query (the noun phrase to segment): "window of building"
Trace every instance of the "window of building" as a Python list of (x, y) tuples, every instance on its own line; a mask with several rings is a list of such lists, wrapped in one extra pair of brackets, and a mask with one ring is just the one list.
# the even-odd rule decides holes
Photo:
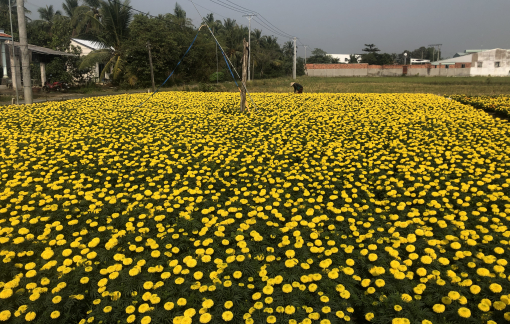
[(461, 68), (465, 68), (466, 67), (465, 64), (461, 64)]
[(500, 62), (498, 61), (499, 62), (495, 62), (495, 67), (497, 67), (495, 68), (500, 67)]
[(449, 69), (449, 65), (445, 65), (445, 68), (448, 69)]
[(482, 67), (483, 63), (484, 62), (477, 62), (477, 67), (480, 68)]

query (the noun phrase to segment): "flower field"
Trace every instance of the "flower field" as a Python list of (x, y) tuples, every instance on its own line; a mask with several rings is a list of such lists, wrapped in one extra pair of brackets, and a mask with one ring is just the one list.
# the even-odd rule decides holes
[(454, 95), (456, 96), (451, 96), (451, 98), (465, 104), (468, 104), (481, 109), (487, 109), (492, 111), (499, 112), (509, 117), (510, 117), (510, 96), (506, 96), (502, 95), (498, 96), (474, 96)]
[(236, 93), (159, 93), (140, 109), (136, 106), (147, 95), (124, 95), (0, 108), (0, 321), (15, 323), (292, 323), (504, 323), (510, 321), (510, 242), (510, 124), (467, 105), (433, 95), (415, 94), (252, 94), (260, 110), (248, 116), (237, 113), (239, 99)]

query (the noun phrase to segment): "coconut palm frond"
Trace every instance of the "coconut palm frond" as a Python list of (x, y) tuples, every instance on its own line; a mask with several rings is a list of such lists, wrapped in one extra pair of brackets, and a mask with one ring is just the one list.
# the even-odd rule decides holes
[(99, 62), (99, 63), (103, 63), (109, 60), (109, 59), (112, 55), (111, 54), (111, 50), (105, 49), (103, 50), (97, 50), (90, 53), (83, 58), (79, 66), (79, 69), (85, 69), (89, 68)]

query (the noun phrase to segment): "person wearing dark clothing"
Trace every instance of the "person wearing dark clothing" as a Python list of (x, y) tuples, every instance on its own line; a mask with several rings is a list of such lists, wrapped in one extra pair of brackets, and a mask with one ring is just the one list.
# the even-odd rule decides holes
[(294, 88), (294, 93), (302, 93), (303, 91), (303, 86), (297, 83), (293, 82), (290, 84), (292, 88), (293, 86)]

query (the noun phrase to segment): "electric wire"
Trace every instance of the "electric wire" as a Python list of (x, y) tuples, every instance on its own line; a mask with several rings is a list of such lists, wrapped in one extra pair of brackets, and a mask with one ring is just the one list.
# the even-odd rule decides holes
[[(154, 16), (148, 13), (148, 12), (146, 13), (132, 7), (121, 3), (117, 0), (108, 0), (120, 5), (126, 7), (131, 10), (138, 12), (147, 16), (149, 16), (153, 18), (157, 18), (159, 19), (162, 17), (158, 16)], [(169, 23), (174, 24), (178, 26), (183, 27), (183, 25), (181, 24), (169, 21)]]
[[(275, 34), (284, 38), (291, 38), (294, 37), (289, 34), (280, 32), (279, 32), (273, 28), (268, 25), (268, 24), (261, 20), (262, 21), (258, 21), (259, 25), (260, 25)], [(209, 0), (212, 2), (227, 9), (243, 14), (249, 14), (254, 12), (255, 11), (250, 11), (240, 10), (232, 6), (228, 5), (217, 2), (222, 0)], [(256, 20), (254, 17), (254, 21)]]
[[(285, 32), (274, 25), (270, 22), (262, 15), (260, 13), (249, 9), (241, 6), (237, 4), (232, 1), (228, 0), (225, 0), (228, 2), (236, 6), (248, 11), (252, 12), (256, 14), (265, 21), (277, 30), (283, 34), (286, 34), (288, 38), (289, 37), (293, 37), (293, 36)], [(216, 1), (220, 1), (222, 2), (224, 1), (218, 0)]]
[[(210, 28), (206, 22), (205, 23), (205, 24), (218, 45), (222, 52), (225, 53), (225, 52), (219, 42)], [(241, 82), (252, 103), (257, 111), (257, 107), (248, 90), (243, 82)], [(225, 55), (224, 57), (226, 58), (231, 65), (239, 79), (242, 80), (242, 79), (232, 63), (229, 58)], [(204, 21), (203, 17), (202, 16), (192, 0), (189, 0), (193, 5), (195, 9), (203, 21)]]

